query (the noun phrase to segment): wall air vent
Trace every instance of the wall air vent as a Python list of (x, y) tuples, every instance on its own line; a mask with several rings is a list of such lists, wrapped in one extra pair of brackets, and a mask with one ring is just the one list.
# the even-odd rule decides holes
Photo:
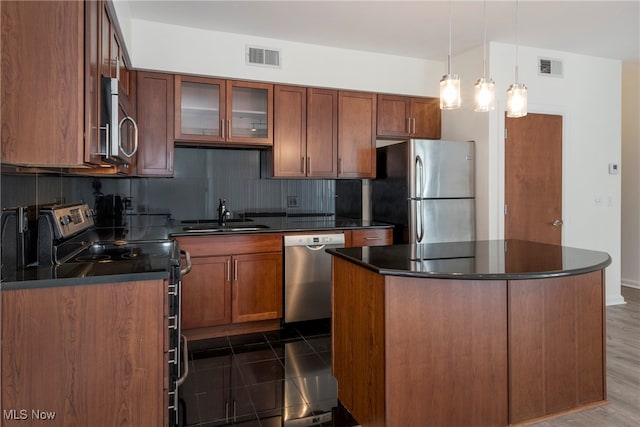
[(538, 74), (541, 75), (546, 76), (563, 77), (563, 66), (562, 61), (553, 59), (545, 58), (539, 58), (538, 65), (539, 63)]
[(277, 49), (259, 47), (255, 46), (248, 46), (247, 44), (245, 55), (247, 65), (260, 66), (274, 68), (281, 68), (281, 50)]

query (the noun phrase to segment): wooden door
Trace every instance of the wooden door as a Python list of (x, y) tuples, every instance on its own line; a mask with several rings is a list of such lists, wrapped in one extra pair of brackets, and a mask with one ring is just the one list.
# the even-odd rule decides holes
[(227, 324), (231, 322), (230, 302), (231, 298), (231, 257), (225, 256), (216, 256), (212, 257), (192, 257), (192, 271), (182, 279), (182, 308), (181, 312), (182, 328), (186, 330), (195, 328), (208, 327)]
[(1, 1), (2, 24), (0, 28), (1, 62), (0, 102), (2, 138), (0, 144), (0, 157), (3, 163), (66, 167), (83, 165), (84, 161), (84, 50), (84, 2), (17, 2)]
[(339, 91), (338, 122), (338, 176), (344, 178), (375, 178), (376, 105), (377, 95), (373, 93)]
[(243, 145), (269, 146), (273, 144), (273, 84), (241, 81), (226, 81), (227, 96), (226, 101), (227, 123), (227, 141), (233, 143), (239, 143)]
[(235, 323), (282, 318), (282, 253), (262, 253), (258, 254), (237, 255), (233, 257), (232, 306), (232, 320)]
[(275, 85), (274, 90), (274, 142), (273, 146), (274, 176), (281, 177), (304, 177), (306, 173), (306, 99), (306, 88), (302, 87)]
[(411, 98), (411, 113), (412, 123), (411, 136), (415, 138), (441, 139), (441, 112), (438, 98)]
[(557, 115), (529, 114), (525, 117), (513, 119), (506, 118), (505, 162), (505, 239), (519, 239), (554, 244), (561, 244), (562, 236), (561, 230), (562, 222), (562, 117)]
[(100, 45), (101, 41), (100, 24), (102, 17), (102, 11), (101, 4), (94, 2), (85, 2), (85, 87), (84, 92), (85, 98), (85, 119), (84, 162), (97, 165), (101, 163), (101, 157), (99, 154), (101, 109), (100, 108), (101, 104), (100, 57)]
[(224, 80), (199, 77), (175, 75), (175, 139), (179, 141), (202, 142), (214, 142), (225, 141), (228, 132), (227, 119), (225, 107), (226, 101), (226, 81)]
[(137, 72), (137, 94), (139, 98), (137, 115), (139, 130), (139, 145), (137, 155), (137, 176), (173, 176), (174, 148), (174, 102), (173, 75), (160, 73)]
[(411, 102), (409, 97), (390, 95), (385, 95), (379, 94), (377, 100), (377, 135), (384, 137), (408, 137), (411, 130), (411, 124), (410, 108)]
[(307, 88), (307, 133), (306, 137), (307, 147), (307, 176), (318, 178), (337, 178), (338, 136), (338, 94), (336, 90), (313, 88)]

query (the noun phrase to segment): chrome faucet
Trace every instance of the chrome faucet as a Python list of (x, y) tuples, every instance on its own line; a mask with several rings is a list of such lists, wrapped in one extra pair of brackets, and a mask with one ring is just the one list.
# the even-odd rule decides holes
[(219, 199), (218, 214), (218, 223), (220, 226), (224, 226), (227, 218), (230, 217), (231, 213), (227, 208), (226, 205), (226, 200), (222, 199)]

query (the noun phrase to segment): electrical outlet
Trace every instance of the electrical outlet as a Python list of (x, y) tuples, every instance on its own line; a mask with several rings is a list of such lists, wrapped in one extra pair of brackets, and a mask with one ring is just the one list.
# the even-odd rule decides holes
[(287, 199), (287, 207), (292, 208), (297, 208), (298, 206), (298, 200), (297, 196), (288, 196)]

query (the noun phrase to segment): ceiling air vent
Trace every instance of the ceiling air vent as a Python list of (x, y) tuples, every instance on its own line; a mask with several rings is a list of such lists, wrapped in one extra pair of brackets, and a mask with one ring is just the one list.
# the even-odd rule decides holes
[(553, 59), (543, 58), (539, 58), (539, 66), (538, 73), (539, 75), (559, 77), (563, 77), (562, 61)]
[(261, 66), (275, 68), (280, 68), (280, 59), (281, 51), (278, 49), (265, 48), (254, 46), (246, 46), (246, 64), (249, 65)]

